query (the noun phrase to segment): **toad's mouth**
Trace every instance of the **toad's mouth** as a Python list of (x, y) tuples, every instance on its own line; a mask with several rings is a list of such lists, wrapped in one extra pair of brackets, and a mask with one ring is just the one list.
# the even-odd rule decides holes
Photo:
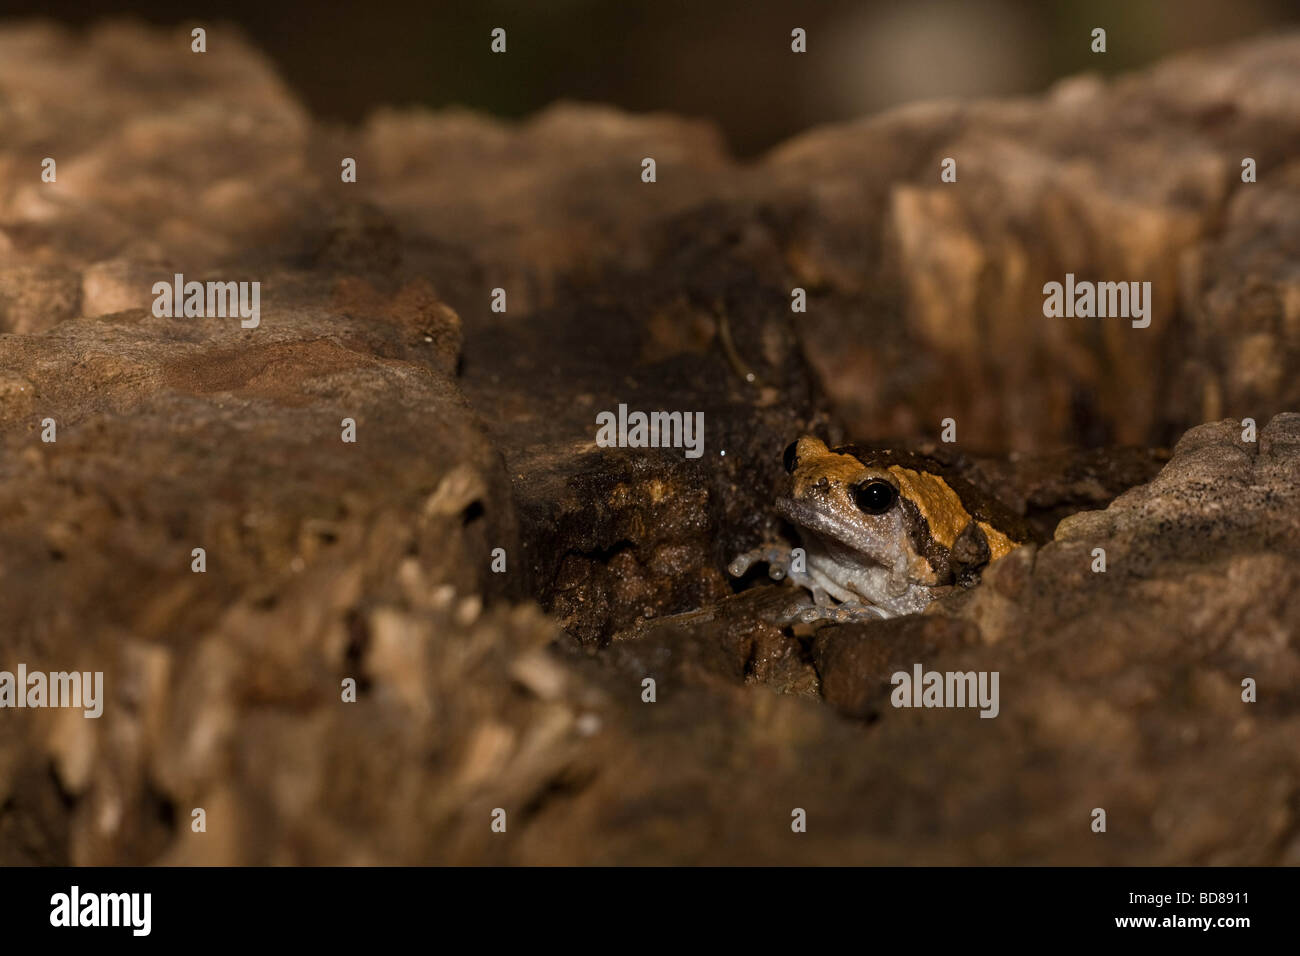
[(856, 561), (863, 563), (868, 562), (888, 566), (881, 556), (864, 547), (862, 531), (839, 518), (814, 508), (803, 502), (790, 498), (778, 498), (775, 503), (775, 509), (782, 517), (796, 525), (802, 531), (809, 531), (833, 544), (846, 548)]

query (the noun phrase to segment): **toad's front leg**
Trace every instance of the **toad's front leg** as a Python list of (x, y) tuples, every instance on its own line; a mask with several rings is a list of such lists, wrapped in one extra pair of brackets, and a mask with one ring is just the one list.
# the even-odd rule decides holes
[(756, 563), (766, 563), (769, 567), (769, 577), (777, 581), (788, 579), (791, 583), (808, 591), (814, 602), (812, 606), (802, 605), (790, 608), (790, 622), (799, 621), (805, 623), (828, 621), (839, 623), (876, 620), (890, 616), (878, 607), (853, 600), (837, 601), (827, 590), (820, 581), (807, 571), (795, 567), (794, 549), (779, 545), (767, 545), (740, 554), (729, 564), (728, 571), (735, 577), (741, 577)]
[(779, 581), (790, 575), (793, 560), (791, 548), (781, 545), (765, 545), (750, 550), (736, 556), (728, 566), (729, 573), (735, 577), (742, 577), (755, 563), (766, 563), (769, 567), (769, 577)]
[(783, 545), (765, 545), (740, 554), (728, 566), (729, 573), (735, 577), (742, 577), (755, 563), (765, 563), (769, 565), (768, 577), (778, 581), (787, 579), (793, 584), (809, 591), (819, 606), (830, 606), (835, 602), (822, 584), (803, 568), (805, 560), (795, 561), (795, 551), (803, 559), (804, 553), (802, 548), (792, 549)]
[(767, 563), (769, 577), (778, 581), (788, 579), (795, 585), (808, 590), (819, 607), (833, 605), (834, 601), (822, 586), (806, 571), (795, 567), (794, 552), (801, 549), (792, 549), (783, 545), (765, 545), (740, 554), (728, 566), (729, 573), (735, 577), (742, 577), (755, 563)]

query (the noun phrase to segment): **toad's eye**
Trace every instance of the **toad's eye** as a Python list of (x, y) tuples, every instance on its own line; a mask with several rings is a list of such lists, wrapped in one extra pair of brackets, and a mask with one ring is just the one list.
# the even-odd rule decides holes
[(789, 443), (783, 454), (784, 467), (788, 473), (793, 473), (799, 464), (797, 453), (797, 441)]
[(860, 510), (869, 515), (880, 515), (890, 510), (898, 499), (898, 491), (892, 484), (882, 479), (872, 479), (854, 487), (852, 491), (854, 502)]

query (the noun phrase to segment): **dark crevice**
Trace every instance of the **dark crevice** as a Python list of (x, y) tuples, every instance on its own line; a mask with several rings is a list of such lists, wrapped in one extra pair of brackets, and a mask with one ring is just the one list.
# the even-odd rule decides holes
[(351, 609), (346, 616), (346, 627), (349, 639), (344, 652), (345, 670), (344, 677), (351, 677), (356, 680), (358, 697), (368, 693), (372, 682), (364, 670), (364, 659), (371, 643), (371, 637), (365, 614), (358, 609)]

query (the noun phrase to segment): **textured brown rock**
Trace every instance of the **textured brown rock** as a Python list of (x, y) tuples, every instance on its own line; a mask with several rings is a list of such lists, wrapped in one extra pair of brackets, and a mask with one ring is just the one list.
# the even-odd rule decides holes
[(1261, 421), (1278, 412), (1300, 407), (1300, 288), (1293, 265), (1300, 254), (1300, 164), (1290, 162), (1256, 189), (1245, 190), (1230, 204), (1223, 233), (1189, 257), (1184, 277), (1191, 306), (1192, 349), (1189, 358), (1189, 385), (1203, 397), (1203, 417), (1212, 419), (1228, 413)]
[[(1300, 40), (1289, 36), (1170, 62), (1108, 85), (1084, 77), (1033, 100), (921, 106), (799, 137), (752, 166), (734, 165), (707, 123), (563, 105), (518, 125), (460, 113), (380, 112), (357, 130), (315, 124), (257, 53), (223, 30), (220, 57), (190, 55), (187, 35), (112, 24), (78, 36), (45, 25), (0, 28), (0, 546), (0, 666), (105, 671), (103, 718), (62, 710), (0, 710), (0, 863), (1296, 863), (1300, 421), (1295, 409), (1294, 150), (1300, 135)], [(958, 418), (962, 468), (1056, 536), (998, 562), (979, 586), (899, 621), (813, 630), (770, 623), (798, 594), (724, 575), (728, 557), (782, 531), (770, 512), (785, 443), (801, 431), (903, 441), (928, 451), (942, 416)], [(1155, 282), (1157, 313), (1150, 329), (1042, 318), (1041, 284), (1066, 272)], [(261, 281), (262, 323), (153, 317), (151, 284), (179, 271), (188, 278)], [(1000, 672), (1001, 713), (890, 707), (890, 675), (917, 663), (936, 670)], [(596, 448), (594, 415), (618, 407), (703, 411), (705, 450)], [(958, 185), (938, 183), (938, 161), (958, 157)], [(1242, 427), (1222, 414), (1258, 419), (1258, 443), (1242, 442)], [(1240, 156), (1259, 160), (1260, 182), (1239, 183)], [(357, 183), (338, 181), (341, 157), (359, 158)], [(809, 312), (790, 312), (793, 286), (809, 289)], [(1108, 835), (1088, 830), (1095, 806), (1109, 811)], [(642, 157), (658, 159), (657, 183), (639, 182)], [(790, 833), (792, 808), (808, 811), (808, 833)], [(45, 155), (58, 159), (58, 182), (39, 181)], [(1259, 703), (1241, 702), (1243, 678), (1259, 681)], [(488, 828), (495, 807), (508, 811), (507, 835)], [(488, 307), (497, 286), (510, 296), (504, 315)], [(356, 420), (358, 442), (341, 442), (342, 419)]]
[[(464, 112), (380, 111), (364, 126), (358, 146), (375, 203), (425, 241), (472, 248), (487, 287), (509, 288), (515, 314), (527, 314), (552, 303), (558, 280), (594, 262), (611, 261), (647, 266), (651, 261), (642, 239), (648, 225), (718, 196), (729, 174), (720, 138), (711, 125), (664, 116), (632, 117), (614, 109), (573, 104), (553, 107), (518, 127)], [(638, 189), (642, 159), (655, 158), (658, 183)], [(474, 293), (486, 312), (487, 297), (479, 287)]]
[[(763, 169), (778, 194), (808, 206), (786, 248), (798, 280), (819, 290), (804, 324), (808, 353), (853, 431), (868, 434), (937, 434), (941, 417), (954, 416), (963, 424), (963, 441), (976, 448), (1037, 450), (1059, 440), (1091, 444), (1164, 442), (1201, 419), (1201, 405), (1187, 402), (1178, 369), (1191, 340), (1185, 320), (1195, 301), (1180, 297), (1179, 266), (1184, 253), (1219, 227), (1228, 203), (1282, 175), (1282, 162), (1300, 146), (1300, 109), (1294, 79), (1297, 39), (1289, 37), (1173, 60), (1110, 85), (1085, 77), (1069, 80), (1039, 100), (916, 106), (846, 126), (813, 131), (775, 150)], [(1085, 280), (1151, 280), (1155, 311), (1150, 328), (1136, 330), (1123, 320), (1044, 319), (1042, 286), (1069, 272)], [(1208, 348), (1236, 332), (1221, 311), (1209, 332)], [(1241, 160), (1249, 155), (1259, 162), (1260, 183), (1241, 184)], [(940, 161), (956, 158), (958, 184), (939, 182)], [(1247, 274), (1267, 263), (1252, 261)]]
[(961, 646), (978, 638), (979, 631), (965, 622), (945, 617), (911, 615), (866, 626), (855, 625), (822, 629), (815, 641), (815, 659), (823, 696), (827, 702), (846, 715), (869, 720), (879, 719), (883, 710), (889, 707), (888, 696), (893, 689), (890, 678), (900, 671), (911, 672), (913, 663)]

